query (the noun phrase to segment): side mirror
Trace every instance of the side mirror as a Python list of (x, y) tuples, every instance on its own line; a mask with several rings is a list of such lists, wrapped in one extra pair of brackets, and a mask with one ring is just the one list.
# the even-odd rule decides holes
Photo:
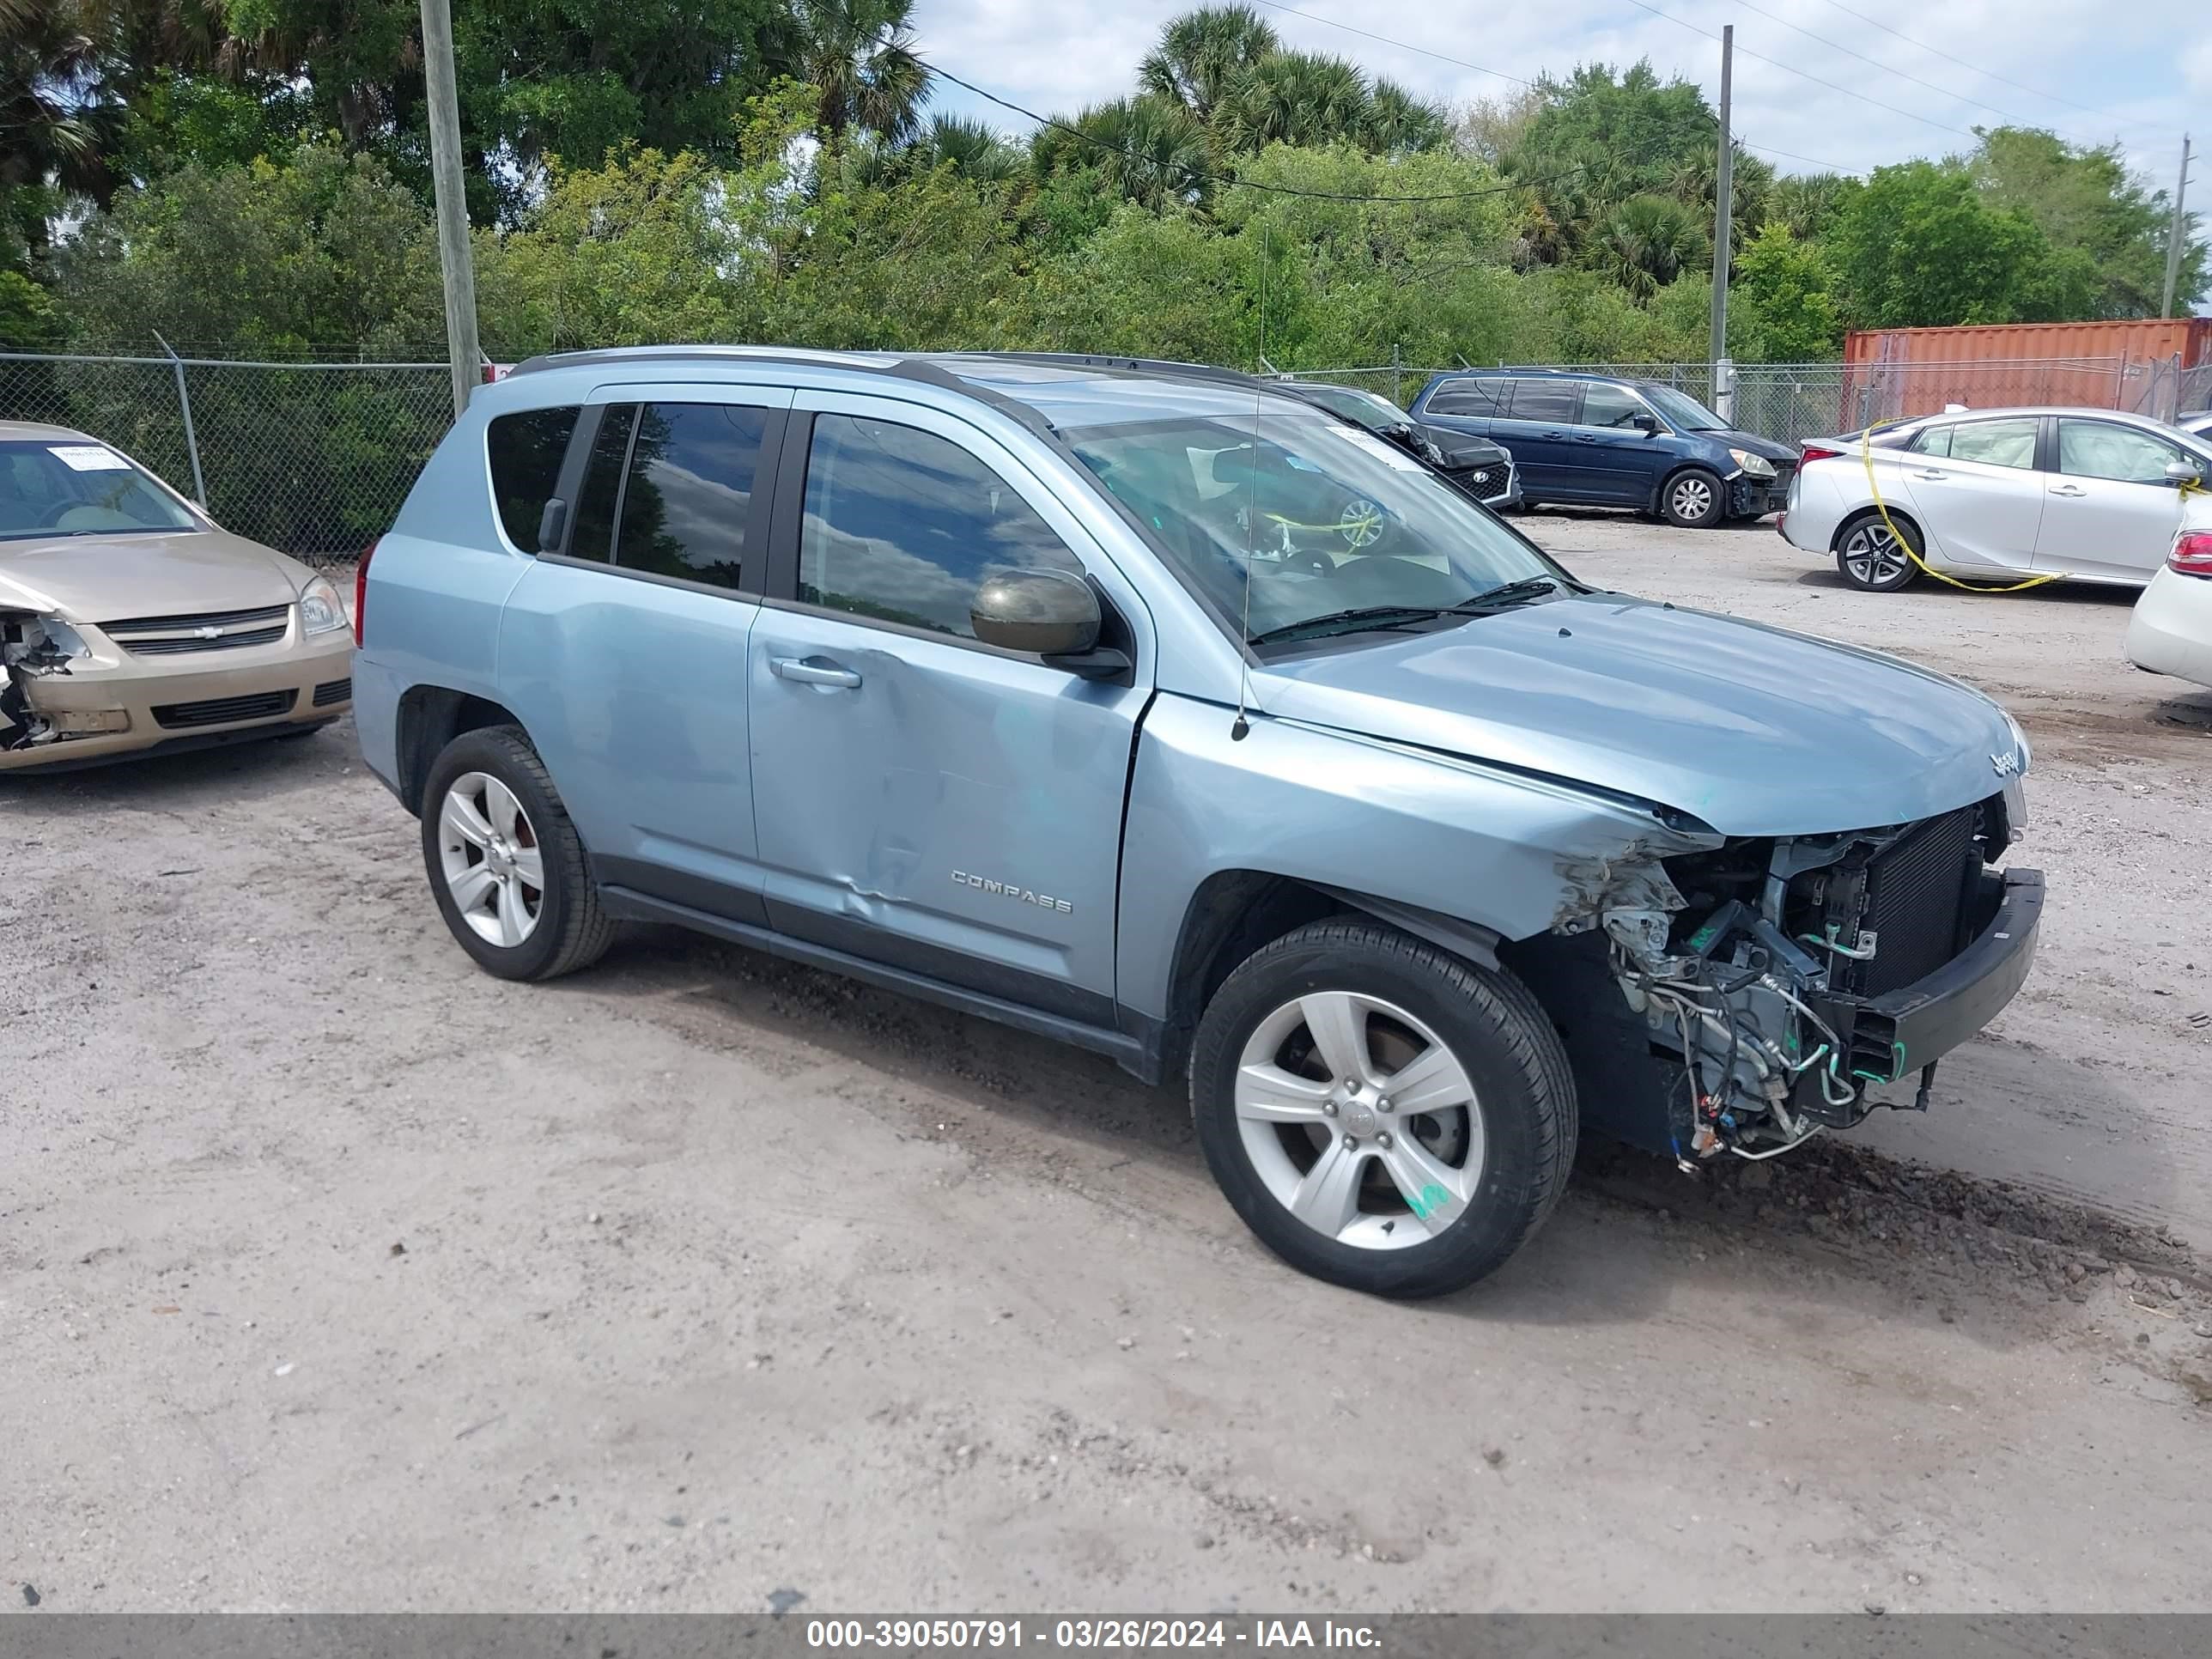
[(1656, 418), (1648, 412), (1636, 411), (1630, 416), (1630, 425), (1647, 437), (1658, 435), (1662, 429)]
[(1079, 655), (1095, 649), (1103, 620), (1097, 595), (1084, 579), (1066, 573), (1040, 570), (1008, 570), (992, 575), (981, 585), (971, 601), (970, 619), (975, 638), (988, 645), (1050, 657)]
[(2199, 485), (2203, 480), (2202, 471), (2186, 461), (2176, 460), (2168, 463), (2164, 469), (2164, 477), (2168, 482), (2176, 485)]

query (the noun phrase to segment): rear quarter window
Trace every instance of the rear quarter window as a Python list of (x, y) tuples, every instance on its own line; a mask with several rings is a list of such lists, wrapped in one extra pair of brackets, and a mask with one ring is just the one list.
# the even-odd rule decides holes
[(1432, 392), (1425, 408), (1427, 412), (1443, 416), (1481, 418), (1498, 415), (1502, 380), (1470, 379), (1448, 382)]
[(494, 416), (489, 424), (487, 440), (491, 483), (496, 511), (507, 539), (516, 548), (527, 552), (538, 552), (538, 530), (545, 503), (555, 495), (561, 471), (580, 412), (578, 406), (558, 406)]

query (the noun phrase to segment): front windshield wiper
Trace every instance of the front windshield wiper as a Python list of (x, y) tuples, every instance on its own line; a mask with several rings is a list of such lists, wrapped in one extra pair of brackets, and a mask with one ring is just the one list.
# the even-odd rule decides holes
[(1540, 576), (1515, 580), (1483, 591), (1449, 608), (1451, 614), (1480, 611), (1529, 602), (1542, 598), (1554, 591), (1565, 592), (1565, 586), (1557, 577)]
[(1310, 617), (1249, 635), (1249, 644), (1258, 645), (1368, 629), (1384, 629), (1435, 618), (1449, 613), (1445, 609), (1431, 606), (1380, 605), (1353, 608)]

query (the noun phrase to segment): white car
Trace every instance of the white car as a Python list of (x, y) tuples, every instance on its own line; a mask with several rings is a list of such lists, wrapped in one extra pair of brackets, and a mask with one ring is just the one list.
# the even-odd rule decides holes
[(1934, 570), (1966, 580), (2004, 583), (2045, 574), (2091, 582), (2141, 586), (2160, 569), (2182, 529), (2212, 530), (2212, 496), (2195, 488), (2212, 475), (2212, 442), (2148, 418), (2111, 410), (2037, 408), (1945, 412), (1863, 434), (1808, 443), (1777, 527), (1795, 547), (1833, 557), (1846, 582), (1869, 592), (1893, 592), (1909, 586), (1923, 574), (1896, 536)]
[(2190, 531), (2177, 536), (2166, 563), (2156, 572), (2134, 608), (2125, 641), (2125, 655), (2139, 668), (2212, 687), (2212, 532)]

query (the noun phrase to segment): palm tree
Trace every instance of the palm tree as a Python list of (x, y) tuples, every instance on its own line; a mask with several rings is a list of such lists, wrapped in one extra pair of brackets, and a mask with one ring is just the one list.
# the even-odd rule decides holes
[(1709, 240), (1692, 210), (1672, 197), (1639, 194), (1618, 204), (1607, 212), (1597, 228), (1596, 245), (1599, 262), (1613, 279), (1637, 298), (1646, 298), (1699, 262), (1710, 247)]
[(825, 140), (838, 140), (855, 127), (897, 141), (913, 137), (919, 125), (919, 110), (928, 96), (929, 71), (915, 52), (910, 21), (914, 0), (788, 0), (784, 13), (764, 29), (760, 50), (763, 66), (772, 74), (783, 74), (813, 88), (817, 95), (816, 132)]
[(1370, 96), (1364, 74), (1348, 60), (1324, 54), (1279, 51), (1255, 63), (1238, 80), (1216, 109), (1212, 125), (1217, 141), (1226, 153), (1254, 153), (1275, 142), (1314, 148), (1361, 136), (1367, 122)]
[(1141, 61), (1137, 76), (1143, 92), (1180, 103), (1201, 124), (1210, 121), (1223, 96), (1247, 70), (1279, 48), (1275, 30), (1252, 8), (1244, 4), (1205, 5), (1174, 18), (1164, 27), (1158, 45)]
[(1025, 164), (1022, 153), (997, 130), (981, 120), (940, 113), (933, 118), (927, 130), (913, 147), (916, 160), (927, 167), (948, 165), (963, 176), (979, 182), (1002, 182), (1020, 173)]
[(1840, 204), (1850, 182), (1844, 175), (1832, 173), (1786, 175), (1778, 179), (1770, 193), (1769, 216), (1785, 225), (1801, 241), (1817, 240)]
[(1431, 151), (1447, 147), (1451, 137), (1450, 118), (1442, 107), (1416, 96), (1395, 81), (1377, 77), (1370, 92), (1367, 112), (1362, 136), (1370, 148), (1384, 152)]
[(114, 64), (115, 16), (109, 9), (71, 0), (0, 0), (0, 190), (42, 185), (66, 193), (88, 195), (104, 205), (115, 187), (107, 157), (119, 136), (123, 108), (108, 80)]
[(1032, 161), (1040, 174), (1093, 168), (1118, 194), (1157, 210), (1170, 199), (1194, 202), (1203, 191), (1209, 157), (1206, 131), (1181, 103), (1150, 94), (1088, 107), (1072, 121), (1042, 127), (1032, 143)]

